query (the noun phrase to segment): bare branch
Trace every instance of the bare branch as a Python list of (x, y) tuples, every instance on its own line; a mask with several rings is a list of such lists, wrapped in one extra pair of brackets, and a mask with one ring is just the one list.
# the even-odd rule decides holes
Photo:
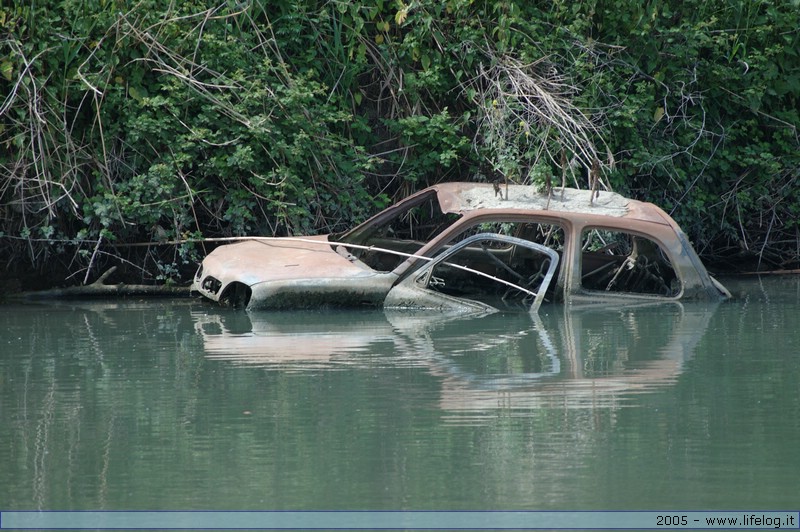
[(494, 169), (508, 178), (516, 174), (522, 182), (528, 182), (535, 167), (543, 165), (561, 168), (562, 177), (567, 169), (563, 167), (564, 153), (572, 154), (566, 164), (582, 168), (587, 174), (596, 163), (605, 159), (594, 142), (600, 133), (595, 124), (574, 103), (574, 98), (579, 92), (579, 88), (571, 84), (547, 56), (527, 64), (509, 55), (498, 57), (489, 55), (489, 66), (481, 65), (477, 76), (461, 88), (469, 94), (474, 94), (473, 100), (481, 112), (478, 135), (473, 142), (475, 150), (488, 150)]

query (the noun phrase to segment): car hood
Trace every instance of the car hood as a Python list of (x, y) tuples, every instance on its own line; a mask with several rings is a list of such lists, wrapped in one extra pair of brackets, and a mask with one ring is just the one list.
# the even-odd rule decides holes
[(374, 276), (376, 272), (359, 262), (350, 260), (332, 249), (326, 235), (301, 238), (260, 238), (222, 246), (211, 252), (203, 261), (203, 275), (213, 275), (225, 285), (232, 281), (238, 281), (250, 286), (267, 281), (284, 281), (308, 279), (348, 279)]

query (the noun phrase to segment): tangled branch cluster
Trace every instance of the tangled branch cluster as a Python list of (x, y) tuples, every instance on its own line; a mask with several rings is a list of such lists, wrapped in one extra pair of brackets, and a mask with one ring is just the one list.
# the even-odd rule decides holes
[[(598, 177), (602, 157), (596, 143), (599, 133), (598, 126), (574, 104), (574, 97), (579, 92), (546, 56), (528, 64), (507, 55), (491, 59), (491, 66), (481, 65), (478, 75), (468, 87), (476, 90), (475, 102), (481, 110), (480, 135), (475, 138), (475, 149), (487, 148), (493, 160), (494, 169), (507, 176), (516, 176), (523, 182), (536, 181), (535, 172), (544, 173), (548, 182), (553, 168), (560, 169), (563, 183), (568, 171), (578, 187), (579, 179), (576, 174), (582, 172), (590, 177), (589, 186), (594, 186), (590, 179)], [(528, 168), (518, 168), (522, 161)]]

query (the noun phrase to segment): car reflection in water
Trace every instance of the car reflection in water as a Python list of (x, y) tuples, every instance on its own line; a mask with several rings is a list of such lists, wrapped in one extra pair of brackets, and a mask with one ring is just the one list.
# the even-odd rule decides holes
[(463, 421), (502, 410), (510, 412), (541, 408), (618, 408), (635, 394), (654, 391), (675, 383), (705, 333), (717, 305), (670, 303), (613, 309), (607, 306), (578, 309), (573, 305), (556, 305), (540, 316), (521, 313), (469, 316), (395, 311), (239, 313), (235, 312), (195, 313), (195, 327), (202, 336), (207, 357), (237, 365), (287, 371), (414, 367), (422, 368), (440, 380), (439, 408)]

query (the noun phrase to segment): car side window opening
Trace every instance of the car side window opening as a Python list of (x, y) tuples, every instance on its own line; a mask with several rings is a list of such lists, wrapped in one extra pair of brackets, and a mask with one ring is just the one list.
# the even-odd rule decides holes
[(492, 233), (516, 237), (547, 246), (561, 254), (564, 247), (564, 230), (559, 226), (554, 224), (534, 221), (493, 221), (491, 222), (480, 222), (461, 233), (447, 244), (448, 246), (460, 241), (472, 235), (480, 233)]
[(644, 236), (615, 229), (597, 228), (586, 228), (582, 234), (581, 286), (586, 289), (618, 293), (627, 293), (673, 297), (680, 293), (681, 284), (667, 254), (657, 242)]
[[(431, 289), (453, 296), (480, 301), (494, 306), (517, 307), (530, 306), (532, 291), (536, 293), (549, 268), (551, 259), (543, 253), (513, 242), (487, 238), (470, 244), (435, 266), (424, 280)], [(560, 256), (564, 245), (564, 230), (555, 224), (532, 222), (483, 222), (475, 225), (459, 234), (440, 250), (438, 256), (460, 242), (476, 234), (491, 233), (513, 237), (543, 245), (553, 250)], [(543, 300), (554, 301), (555, 283), (550, 282)], [(475, 270), (486, 275), (476, 274)], [(518, 286), (521, 290), (510, 285)]]

